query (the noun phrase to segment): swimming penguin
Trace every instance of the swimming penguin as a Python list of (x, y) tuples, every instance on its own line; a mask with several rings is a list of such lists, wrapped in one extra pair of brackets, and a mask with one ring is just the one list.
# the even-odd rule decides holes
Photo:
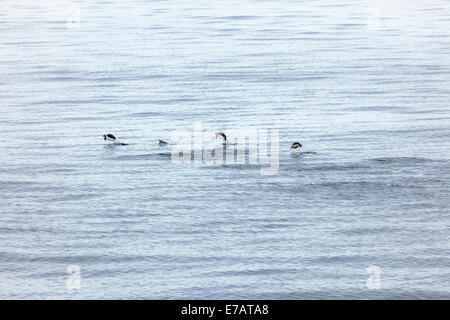
[(158, 142), (159, 140), (159, 145), (162, 146), (168, 145), (168, 142), (164, 141), (159, 139)]
[(113, 141), (113, 142), (116, 141), (116, 137), (112, 134), (103, 134), (104, 140)]
[(298, 142), (294, 142), (291, 147), (291, 149), (295, 149), (300, 148), (303, 146)]
[(219, 138), (223, 139), (226, 143), (227, 139), (226, 135), (222, 132), (219, 132), (214, 135), (216, 135), (216, 139)]

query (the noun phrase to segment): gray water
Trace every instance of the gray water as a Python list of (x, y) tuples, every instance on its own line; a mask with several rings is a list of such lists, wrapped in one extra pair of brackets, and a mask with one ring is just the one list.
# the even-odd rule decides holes
[[(372, 299), (450, 299), (449, 213), (450, 149), (450, 5), (448, 1), (186, 1), (26, 1), (4, 0), (0, 1), (0, 211), (0, 298), (5, 299), (203, 298), (216, 299)], [(264, 177), (257, 166), (182, 164), (171, 161), (170, 146), (160, 147), (157, 139), (168, 139), (177, 130), (193, 131), (194, 123), (199, 121), (207, 132), (243, 129), (279, 129), (279, 173)], [(126, 145), (112, 145), (102, 140), (102, 133), (113, 133)], [(66, 271), (69, 265), (80, 269), (80, 287), (69, 286), (76, 275)], [(294, 140), (303, 143), (303, 153), (288, 149)], [(379, 271), (376, 275), (366, 272), (369, 265)]]

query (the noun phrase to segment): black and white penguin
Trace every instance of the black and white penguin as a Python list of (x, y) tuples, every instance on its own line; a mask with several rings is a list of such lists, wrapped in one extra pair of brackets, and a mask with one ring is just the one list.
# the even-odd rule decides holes
[(216, 139), (221, 138), (219, 139), (223, 139), (226, 143), (227, 139), (226, 135), (222, 132), (219, 132), (214, 135), (216, 135)]
[(302, 147), (301, 143), (297, 142), (294, 142), (291, 147), (291, 149), (295, 149), (300, 148)]
[(116, 141), (116, 137), (112, 134), (103, 134), (104, 140), (113, 141), (113, 142)]

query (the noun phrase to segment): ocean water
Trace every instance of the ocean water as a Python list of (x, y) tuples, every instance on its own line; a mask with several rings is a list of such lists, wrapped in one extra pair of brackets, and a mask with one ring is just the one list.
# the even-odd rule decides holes
[[(285, 1), (104, 1), (26, 1), (1, 0), (0, 5), (0, 299), (386, 299), (450, 299), (450, 198), (450, 7), (448, 1)], [(172, 145), (158, 146), (158, 139), (170, 140), (174, 131), (192, 131), (199, 122), (205, 132), (244, 130), (278, 130), (279, 168), (273, 175), (262, 175), (257, 165), (176, 163), (171, 158)], [(114, 133), (124, 145), (113, 145), (102, 140), (102, 133)], [(295, 140), (303, 144), (302, 152), (288, 149)], [(205, 134), (206, 141), (214, 142), (213, 134)]]

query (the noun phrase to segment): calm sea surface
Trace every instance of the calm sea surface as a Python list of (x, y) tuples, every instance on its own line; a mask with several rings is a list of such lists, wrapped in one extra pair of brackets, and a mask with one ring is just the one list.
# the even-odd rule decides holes
[[(287, 299), (450, 298), (450, 3), (446, 1), (181, 1), (27, 1), (1, 0), (0, 9), (0, 298), (25, 299), (184, 298)], [(158, 139), (170, 140), (173, 131), (193, 130), (195, 122), (201, 122), (204, 132), (271, 129), (279, 130), (279, 172), (265, 177), (255, 165), (209, 165), (173, 163), (170, 156), (171, 146), (159, 147)], [(102, 140), (102, 133), (113, 133), (126, 145), (111, 145)], [(289, 148), (293, 141), (301, 141), (304, 153), (292, 152)]]

